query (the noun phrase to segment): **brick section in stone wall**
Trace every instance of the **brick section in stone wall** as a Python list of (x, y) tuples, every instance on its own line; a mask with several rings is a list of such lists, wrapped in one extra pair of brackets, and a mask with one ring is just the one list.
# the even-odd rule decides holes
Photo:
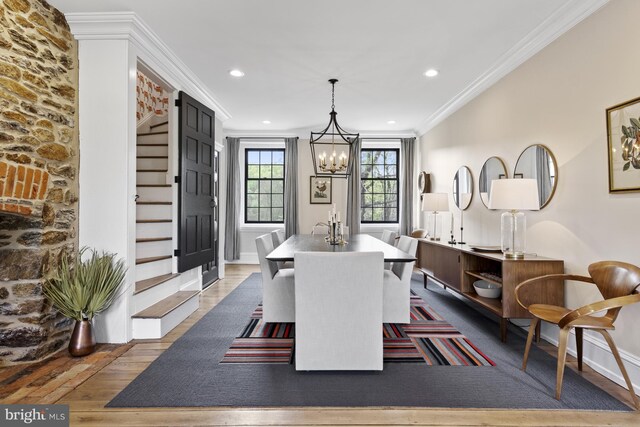
[(77, 115), (77, 48), (63, 14), (42, 0), (0, 0), (0, 366), (43, 358), (67, 344), (72, 323), (53, 309), (42, 293), (42, 285), (58, 266), (62, 257), (77, 252), (78, 137), (76, 129)]
[(46, 194), (49, 178), (49, 173), (41, 168), (32, 167), (0, 161), (0, 211), (25, 215), (30, 215), (34, 214), (34, 202), (39, 203), (43, 202)]

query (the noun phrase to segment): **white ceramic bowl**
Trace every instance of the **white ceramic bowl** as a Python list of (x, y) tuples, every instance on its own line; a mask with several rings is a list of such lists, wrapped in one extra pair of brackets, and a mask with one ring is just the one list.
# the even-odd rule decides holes
[(498, 284), (491, 283), (484, 280), (477, 280), (473, 285), (476, 292), (479, 296), (487, 298), (498, 298), (501, 296), (502, 286)]

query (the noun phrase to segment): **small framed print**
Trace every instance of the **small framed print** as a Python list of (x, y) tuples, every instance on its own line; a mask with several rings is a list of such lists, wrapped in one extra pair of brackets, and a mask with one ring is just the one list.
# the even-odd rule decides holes
[(608, 149), (609, 192), (635, 192), (640, 191), (640, 98), (636, 98), (624, 103), (613, 106), (606, 110)]
[(332, 177), (322, 177), (310, 176), (310, 204), (332, 204)]

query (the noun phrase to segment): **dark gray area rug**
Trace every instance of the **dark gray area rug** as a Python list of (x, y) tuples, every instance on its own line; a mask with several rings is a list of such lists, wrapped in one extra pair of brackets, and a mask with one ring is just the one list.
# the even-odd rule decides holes
[(428, 291), (423, 289), (421, 276), (414, 276), (412, 289), (495, 362), (497, 366), (434, 366), (406, 363), (386, 363), (382, 372), (297, 372), (294, 365), (260, 364), (219, 364), (235, 337), (241, 333), (249, 317), (261, 299), (260, 274), (253, 274), (180, 338), (107, 405), (107, 407), (270, 407), (293, 406), (348, 407), (388, 406), (475, 408), (570, 409), (630, 411), (628, 407), (570, 369), (566, 369), (561, 402), (554, 399), (556, 359), (533, 346), (526, 373), (520, 370), (525, 339), (519, 328), (511, 327), (507, 343), (500, 342), (497, 323), (433, 284)]

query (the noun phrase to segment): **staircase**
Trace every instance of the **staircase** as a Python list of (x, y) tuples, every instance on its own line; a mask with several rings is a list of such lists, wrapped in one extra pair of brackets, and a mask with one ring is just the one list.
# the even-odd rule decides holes
[(140, 339), (160, 338), (185, 319), (199, 307), (199, 290), (183, 290), (180, 275), (173, 272), (173, 196), (172, 185), (168, 183), (169, 148), (168, 139), (168, 121), (158, 118), (155, 124), (138, 129), (136, 184), (138, 197), (136, 203), (136, 281), (133, 299), (133, 338)]

